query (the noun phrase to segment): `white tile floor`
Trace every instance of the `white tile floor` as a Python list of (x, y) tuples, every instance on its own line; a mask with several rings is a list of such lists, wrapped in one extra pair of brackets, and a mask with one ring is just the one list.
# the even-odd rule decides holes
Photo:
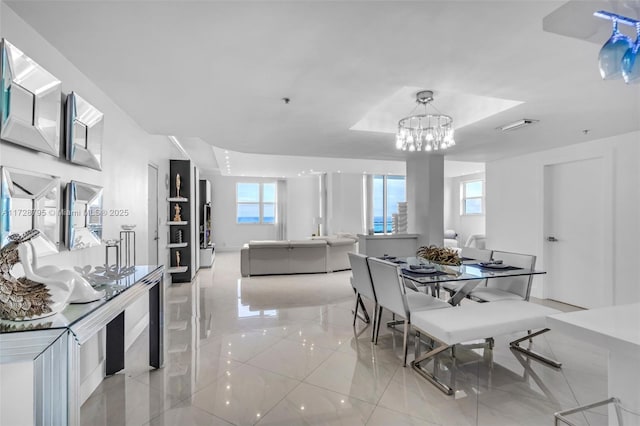
[[(557, 370), (513, 352), (506, 347), (511, 336), (497, 336), (491, 364), (488, 351), (459, 349), (455, 367), (448, 357), (443, 357), (443, 363), (456, 374), (456, 395), (446, 396), (410, 369), (401, 367), (402, 336), (383, 327), (377, 347), (370, 343), (370, 326), (356, 338), (353, 331), (351, 310), (354, 298), (349, 282), (350, 271), (328, 274), (240, 278), (238, 253), (218, 253), (213, 270), (202, 269), (193, 283), (171, 286), (166, 293), (167, 356), (164, 369), (150, 371), (147, 365), (147, 335), (143, 334), (128, 351), (125, 371), (106, 379), (82, 407), (82, 423), (88, 425), (316, 425), (551, 425), (555, 411), (606, 398), (606, 354), (585, 343), (551, 332), (535, 339), (535, 349), (563, 362), (563, 369)], [(607, 425), (606, 408), (572, 417), (578, 425)]]

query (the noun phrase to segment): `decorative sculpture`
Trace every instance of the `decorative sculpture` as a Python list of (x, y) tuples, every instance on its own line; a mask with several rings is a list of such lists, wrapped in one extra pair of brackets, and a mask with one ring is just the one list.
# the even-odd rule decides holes
[(70, 303), (86, 303), (98, 300), (105, 296), (105, 290), (96, 291), (87, 280), (75, 271), (60, 269), (53, 265), (38, 266), (37, 258), (33, 244), (29, 242), (26, 244), (21, 244), (18, 249), (22, 265), (27, 278), (36, 281), (41, 282), (49, 286), (53, 283), (57, 283), (61, 282), (65, 284), (70, 294), (68, 301)]
[(174, 209), (175, 213), (174, 216), (173, 221), (179, 222), (182, 221), (181, 215), (180, 213), (181, 211), (181, 207), (177, 204), (175, 204)]
[(63, 282), (51, 282), (49, 286), (41, 282), (34, 281), (26, 277), (15, 278), (11, 273), (13, 266), (22, 261), (18, 249), (27, 242), (41, 233), (36, 230), (32, 230), (22, 234), (13, 234), (8, 237), (9, 243), (0, 249), (0, 318), (11, 320), (28, 320), (41, 318), (58, 313), (66, 307), (70, 293)]
[(181, 258), (180, 251), (176, 251), (176, 267), (180, 267), (181, 266), (180, 264)]
[(461, 264), (462, 262), (457, 252), (449, 248), (443, 247), (438, 247), (434, 245), (429, 246), (422, 246), (418, 248), (417, 252), (417, 256), (424, 258), (434, 263), (445, 265), (451, 265), (456, 266)]
[(181, 179), (179, 172), (176, 175), (176, 197), (180, 197)]

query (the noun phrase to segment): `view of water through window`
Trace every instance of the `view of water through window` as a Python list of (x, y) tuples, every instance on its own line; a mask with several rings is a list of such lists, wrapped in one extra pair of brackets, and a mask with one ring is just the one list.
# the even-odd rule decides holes
[[(374, 233), (392, 233), (392, 215), (398, 212), (398, 202), (402, 202), (406, 201), (406, 182), (404, 176), (389, 176), (375, 175), (373, 178), (373, 205)], [(386, 193), (386, 206), (385, 203), (385, 191)]]

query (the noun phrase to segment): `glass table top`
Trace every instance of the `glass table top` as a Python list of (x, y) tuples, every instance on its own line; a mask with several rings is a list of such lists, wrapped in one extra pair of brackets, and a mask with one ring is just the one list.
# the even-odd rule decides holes
[[(472, 280), (517, 276), (528, 275), (537, 275), (546, 274), (546, 271), (533, 270), (524, 268), (512, 269), (493, 269), (481, 267), (476, 260), (468, 260), (457, 266), (449, 265), (444, 265), (417, 260), (417, 258), (400, 258), (395, 261), (402, 270), (403, 277), (419, 283), (431, 283)], [(411, 274), (405, 273), (404, 268), (409, 269), (409, 265), (422, 265), (432, 267), (437, 271), (444, 274), (419, 274), (415, 273)]]
[(107, 281), (93, 286), (97, 290), (105, 290), (106, 296), (99, 300), (88, 303), (69, 304), (63, 311), (53, 315), (35, 320), (19, 321), (0, 320), (0, 334), (18, 332), (49, 329), (63, 329), (68, 328), (78, 321), (96, 310), (111, 300), (129, 289), (149, 275), (162, 267), (157, 265), (141, 265), (135, 267), (133, 273), (115, 280)]

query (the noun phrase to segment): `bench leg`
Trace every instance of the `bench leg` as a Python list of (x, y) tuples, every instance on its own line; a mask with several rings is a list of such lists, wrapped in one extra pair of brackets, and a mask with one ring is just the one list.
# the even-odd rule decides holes
[(523, 337), (519, 339), (513, 341), (509, 343), (511, 349), (521, 352), (533, 358), (552, 366), (559, 369), (562, 365), (561, 363), (555, 360), (551, 359), (529, 349), (526, 349), (518, 345), (523, 341), (529, 340), (550, 330), (551, 329), (546, 328), (534, 333), (530, 333)]
[[(448, 349), (451, 346), (432, 338), (432, 341), (435, 341), (440, 344), (430, 351), (421, 356), (416, 358), (411, 364), (412, 369), (433, 384), (444, 393), (448, 395), (454, 395), (454, 390), (434, 375), (421, 367), (420, 364), (425, 361)], [(419, 345), (419, 336), (416, 340), (416, 345)]]

